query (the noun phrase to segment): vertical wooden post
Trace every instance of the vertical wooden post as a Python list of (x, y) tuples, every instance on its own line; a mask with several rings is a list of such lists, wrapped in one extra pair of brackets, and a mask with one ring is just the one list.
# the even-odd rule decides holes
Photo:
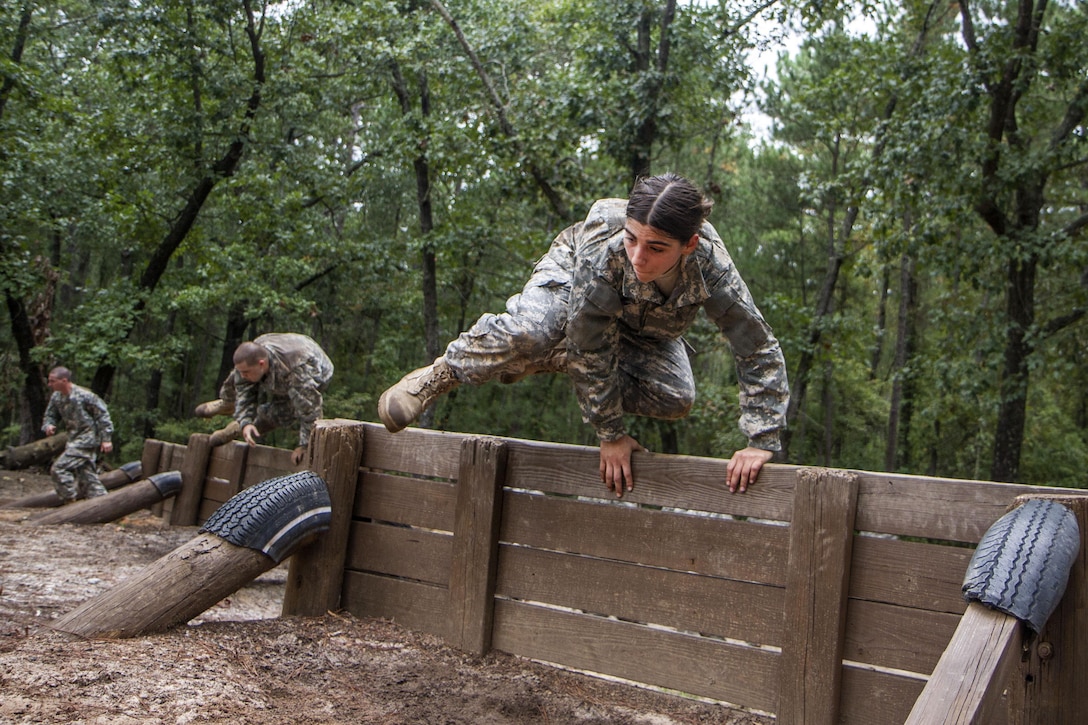
[(330, 529), (311, 543), (304, 545), (291, 557), (281, 615), (319, 616), (339, 608), (352, 514), (359, 478), (359, 470), (363, 456), (365, 427), (363, 423), (339, 419), (325, 419), (316, 421), (309, 445), (308, 468), (325, 480), (331, 503)]
[(1009, 725), (1026, 725), (1045, 723), (1052, 725), (1071, 725), (1083, 723), (1088, 707), (1088, 617), (1088, 566), (1084, 549), (1088, 541), (1088, 497), (1032, 495), (1018, 498), (1046, 498), (1058, 501), (1076, 514), (1081, 540), (1080, 551), (1072, 566), (1064, 597), (1039, 634), (1030, 639), (1020, 664), (1018, 680), (1009, 687)]
[(163, 448), (163, 441), (152, 439), (145, 439), (144, 445), (141, 458), (141, 474), (144, 479), (165, 469), (159, 467)]
[(182, 476), (182, 488), (174, 501), (171, 517), (171, 525), (191, 526), (196, 524), (206, 476), (209, 457), (212, 448), (209, 433), (192, 433), (189, 439), (183, 464), (180, 468)]
[(825, 469), (803, 469), (798, 471), (790, 530), (790, 544), (786, 588), (784, 639), (781, 660), (777, 722), (783, 725), (833, 725), (838, 722), (848, 589), (858, 492), (857, 475), (849, 472)]
[(462, 441), (454, 529), (454, 538), (449, 585), (450, 606), (449, 610), (448, 637), (452, 646), (476, 655), (481, 655), (490, 650), (498, 556), (498, 538), (501, 515), (502, 491), (508, 453), (507, 444), (501, 440), (488, 438), (469, 438)]

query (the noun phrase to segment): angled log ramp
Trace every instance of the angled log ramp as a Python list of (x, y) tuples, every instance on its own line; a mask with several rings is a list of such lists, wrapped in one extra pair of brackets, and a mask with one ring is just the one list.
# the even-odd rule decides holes
[(156, 474), (118, 489), (108, 495), (82, 500), (48, 512), (32, 519), (31, 523), (35, 525), (50, 525), (68, 523), (90, 524), (111, 522), (141, 509), (149, 507), (175, 495), (180, 490), (182, 478), (178, 470)]
[(87, 602), (58, 621), (54, 627), (58, 631), (84, 638), (126, 638), (162, 631), (192, 619), (282, 561), (296, 549), (328, 529), (331, 512), (327, 490), (321, 478), (309, 471), (268, 480), (242, 492), (223, 505), (203, 526), (198, 536), (112, 589)]
[[(100, 481), (107, 491), (118, 489), (142, 478), (142, 465), (140, 461), (134, 461), (123, 465), (119, 468), (100, 475)], [(23, 497), (0, 506), (0, 508), (55, 508), (61, 505), (61, 498), (53, 491)]]

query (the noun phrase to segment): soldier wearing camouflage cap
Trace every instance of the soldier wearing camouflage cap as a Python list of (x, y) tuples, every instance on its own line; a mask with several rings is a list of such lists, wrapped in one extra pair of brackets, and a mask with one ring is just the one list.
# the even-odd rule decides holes
[(107, 491), (100, 481), (97, 471), (97, 457), (99, 452), (107, 454), (113, 450), (112, 438), (113, 426), (106, 404), (93, 392), (72, 383), (70, 369), (59, 366), (49, 371), (47, 386), (53, 391), (43, 417), (42, 431), (48, 436), (54, 435), (60, 425), (64, 425), (68, 435), (64, 452), (53, 463), (50, 470), (56, 493), (64, 504), (80, 499), (91, 498), (106, 495)]
[(740, 387), (741, 428), (750, 443), (731, 457), (726, 475), (730, 491), (744, 491), (781, 446), (789, 395), (785, 364), (780, 345), (759, 311), (716, 231), (706, 220), (712, 205), (689, 180), (672, 173), (638, 180), (628, 200), (607, 199), (596, 202), (585, 219), (560, 233), (521, 292), (508, 300), (506, 314), (486, 314), (450, 344), (433, 364), (409, 373), (381, 396), (377, 412), (389, 431), (398, 432), (417, 418), (436, 398), (463, 383), (476, 385), (492, 380), (512, 382), (532, 373), (564, 371), (572, 378), (584, 420), (595, 428), (600, 442), (600, 474), (606, 486), (618, 496), (632, 489), (631, 452), (644, 448), (624, 430), (624, 413), (670, 420), (688, 415), (695, 398), (694, 378), (682, 336), (702, 308), (731, 344)]

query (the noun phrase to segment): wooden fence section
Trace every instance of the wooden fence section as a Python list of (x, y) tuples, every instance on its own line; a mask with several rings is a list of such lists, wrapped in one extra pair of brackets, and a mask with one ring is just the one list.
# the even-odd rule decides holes
[[(444, 638), (453, 645), (477, 655), (491, 649), (709, 698), (776, 715), (779, 722), (809, 725), (904, 723), (967, 609), (960, 588), (974, 545), (1020, 494), (1080, 496), (1084, 491), (777, 465), (768, 466), (747, 494), (729, 494), (724, 485), (726, 461), (699, 457), (635, 454), (636, 489), (616, 501), (598, 480), (598, 449), (411, 429), (392, 435), (373, 423), (318, 421), (309, 459), (323, 475), (354, 476), (354, 480), (330, 482), (352, 509), (339, 525), (329, 536), (347, 542), (339, 556), (304, 549), (293, 559), (283, 613), (313, 615), (338, 607), (359, 616), (383, 617)], [(1009, 685), (1009, 701), (1025, 712), (1024, 698), (1055, 697), (1033, 691), (1041, 659), (1025, 649), (1023, 665)], [(215, 489), (211, 481), (253, 478), (239, 452), (212, 450), (218, 474), (205, 476), (204, 489)], [(360, 464), (330, 466), (339, 426), (361, 427)], [(300, 590), (315, 578), (295, 570), (320, 568), (324, 559), (337, 570), (319, 576), (318, 586), (334, 589), (309, 598)], [(1067, 712), (1083, 711), (1085, 692), (1061, 693)], [(262, 463), (261, 474), (286, 472), (290, 458)], [(1084, 668), (1086, 655), (1061, 652), (1066, 667)], [(1072, 596), (1083, 599), (1083, 565), (1071, 580)], [(1019, 722), (1002, 702), (992, 723)]]

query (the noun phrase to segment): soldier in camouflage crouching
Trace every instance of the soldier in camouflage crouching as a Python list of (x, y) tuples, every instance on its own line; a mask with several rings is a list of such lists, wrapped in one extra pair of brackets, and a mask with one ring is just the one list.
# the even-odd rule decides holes
[[(293, 333), (269, 333), (237, 346), (233, 358), (235, 368), (227, 377), (219, 391), (220, 399), (199, 405), (194, 414), (203, 417), (233, 413), (234, 421), (224, 428), (212, 434), (211, 445), (220, 445), (241, 435), (248, 444), (255, 445), (256, 439), (276, 428), (295, 427), (299, 430), (299, 442), (292, 454), (292, 462), (300, 463), (309, 441), (314, 422), (322, 416), (323, 396), (334, 373), (333, 364), (321, 347), (309, 336)], [(258, 402), (263, 393), (266, 401)]]
[(43, 417), (42, 431), (48, 436), (54, 435), (61, 424), (65, 426), (68, 436), (65, 450), (52, 465), (51, 474), (57, 495), (64, 504), (80, 499), (106, 495), (107, 491), (100, 481), (97, 471), (97, 456), (99, 451), (107, 455), (113, 448), (112, 441), (113, 425), (106, 406), (100, 397), (90, 391), (71, 382), (71, 373), (67, 368), (58, 366), (49, 371), (47, 385), (53, 391)]
[(596, 201), (585, 220), (561, 231), (521, 292), (508, 300), (506, 314), (486, 314), (446, 347), (445, 354), (428, 366), (411, 372), (381, 395), (378, 415), (391, 432), (399, 431), (416, 419), (436, 398), (463, 383), (512, 382), (532, 373), (565, 371), (573, 380), (583, 419), (595, 428), (600, 442), (600, 475), (607, 488), (618, 496), (632, 489), (631, 452), (644, 448), (624, 430), (624, 413), (672, 420), (688, 415), (696, 394), (686, 344), (681, 338), (701, 307), (732, 346), (740, 388), (741, 428), (748, 438), (748, 447), (735, 453), (727, 466), (727, 486), (743, 492), (780, 447), (789, 397), (785, 364), (780, 345), (762, 316), (715, 229), (705, 220), (713, 204), (687, 179), (672, 173), (638, 180), (628, 200), (610, 199)]

